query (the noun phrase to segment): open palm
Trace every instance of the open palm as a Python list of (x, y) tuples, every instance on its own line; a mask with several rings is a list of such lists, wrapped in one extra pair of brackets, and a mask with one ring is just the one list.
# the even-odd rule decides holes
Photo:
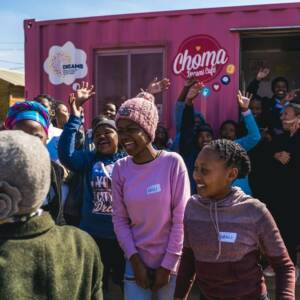
[(82, 82), (80, 87), (76, 90), (76, 96), (75, 94), (76, 100), (76, 102), (77, 106), (81, 106), (96, 93), (93, 91), (94, 87), (93, 85), (89, 85), (89, 83), (87, 82)]

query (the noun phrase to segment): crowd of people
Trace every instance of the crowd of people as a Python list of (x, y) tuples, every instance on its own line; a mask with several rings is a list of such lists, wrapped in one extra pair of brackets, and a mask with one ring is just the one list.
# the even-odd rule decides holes
[(258, 96), (259, 82), (269, 75), (270, 70), (265, 68), (260, 70), (245, 92), (237, 91), (237, 107), (240, 113), (239, 121), (224, 120), (217, 134), (203, 114), (195, 110), (194, 103), (204, 85), (195, 78), (189, 78), (185, 83), (176, 103), (175, 113), (176, 135), (171, 139), (167, 129), (159, 118), (155, 102), (156, 95), (167, 91), (171, 83), (168, 79), (154, 80), (134, 98), (125, 100), (119, 108), (113, 103), (106, 103), (101, 114), (94, 118), (91, 125), (85, 124), (84, 105), (95, 95), (93, 86), (83, 81), (75, 93), (69, 95), (68, 104), (57, 101), (48, 95), (40, 95), (31, 101), (20, 102), (10, 107), (0, 135), (0, 299), (110, 299), (110, 280), (119, 286), (125, 300), (150, 300), (155, 294), (158, 300), (182, 300), (187, 299), (193, 283), (198, 282), (200, 300), (224, 299), (269, 300), (265, 276), (276, 276), (276, 299), (293, 300), (300, 262), (297, 257), (300, 240), (297, 230), (299, 209), (297, 183), (300, 173), (300, 98), (295, 91), (289, 91), (288, 81), (282, 77), (275, 78), (272, 83), (273, 98)]

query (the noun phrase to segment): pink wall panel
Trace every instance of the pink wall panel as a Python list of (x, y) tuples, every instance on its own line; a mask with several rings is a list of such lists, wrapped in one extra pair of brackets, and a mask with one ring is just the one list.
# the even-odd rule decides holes
[[(43, 70), (43, 64), (48, 56), (49, 49), (54, 45), (63, 46), (66, 42), (71, 41), (77, 49), (82, 49), (87, 55), (88, 74), (83, 78), (74, 80), (78, 83), (82, 80), (93, 82), (94, 78), (94, 51), (104, 49), (123, 49), (137, 47), (147, 47), (156, 46), (165, 48), (166, 58), (166, 76), (171, 79), (172, 85), (166, 96), (164, 117), (169, 127), (174, 133), (174, 125), (173, 116), (176, 99), (184, 83), (184, 79), (172, 72), (172, 65), (179, 47), (184, 40), (194, 35), (208, 35), (217, 40), (221, 47), (227, 50), (228, 58), (228, 64), (236, 65), (236, 72), (232, 75), (230, 84), (226, 86), (221, 84), (221, 90), (206, 98), (202, 96), (196, 101), (196, 107), (202, 111), (213, 125), (216, 130), (222, 121), (229, 118), (235, 119), (237, 115), (236, 95), (239, 79), (239, 33), (229, 31), (233, 28), (296, 26), (300, 24), (300, 3), (256, 6), (167, 12), (72, 19), (36, 22), (32, 20), (26, 20), (24, 24), (26, 41), (25, 48), (26, 96), (30, 99), (40, 93), (47, 93), (63, 101), (67, 101), (67, 96), (72, 90), (72, 84), (63, 83), (55, 85), (50, 82), (48, 74)], [(219, 82), (222, 75), (227, 74), (225, 65), (217, 78), (206, 84), (210, 89), (215, 82)], [(87, 108), (87, 121), (90, 122), (93, 114), (93, 106), (91, 102)], [(32, 22), (32, 27), (28, 28), (28, 22)]]

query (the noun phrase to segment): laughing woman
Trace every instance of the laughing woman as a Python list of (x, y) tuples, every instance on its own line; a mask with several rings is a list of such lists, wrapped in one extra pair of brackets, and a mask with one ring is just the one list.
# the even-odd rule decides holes
[(125, 273), (125, 300), (150, 300), (153, 292), (157, 292), (158, 300), (168, 300), (173, 298), (175, 286), (177, 267), (181, 254), (183, 239), (183, 218), (185, 206), (190, 194), (188, 174), (182, 158), (178, 154), (154, 149), (152, 143), (154, 139), (158, 121), (158, 113), (154, 102), (154, 98), (151, 94), (143, 92), (135, 98), (126, 101), (120, 108), (116, 117), (116, 121), (120, 142), (130, 156), (116, 162), (113, 172), (113, 221), (116, 234), (121, 247), (124, 251), (127, 259)]
[(75, 144), (76, 134), (81, 124), (81, 113), (83, 104), (93, 95), (92, 91), (93, 87), (89, 87), (87, 83), (83, 83), (81, 88), (76, 93), (76, 97), (70, 97), (70, 101), (71, 115), (60, 138), (58, 150), (60, 161), (68, 168), (74, 172), (82, 174), (84, 178), (83, 199), (81, 214), (80, 228), (90, 234), (95, 240), (99, 247), (102, 261), (104, 266), (103, 283), (104, 299), (107, 299), (108, 289), (109, 275), (112, 270), (113, 276), (113, 281), (121, 287), (122, 283), (124, 270), (124, 256), (122, 251), (117, 242), (113, 228), (112, 219), (112, 207), (111, 176), (112, 170), (116, 161), (124, 156), (124, 153), (118, 149), (118, 136), (114, 120), (100, 119), (93, 129), (93, 141), (95, 145), (95, 152), (75, 150)]

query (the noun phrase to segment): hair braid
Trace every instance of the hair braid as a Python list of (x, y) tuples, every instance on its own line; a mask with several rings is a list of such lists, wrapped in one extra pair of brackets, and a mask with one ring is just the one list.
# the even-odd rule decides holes
[(234, 142), (227, 139), (219, 139), (213, 141), (206, 146), (210, 147), (213, 150), (217, 152), (220, 158), (225, 161), (228, 167), (236, 167), (238, 170), (238, 174), (237, 178), (244, 178), (250, 173), (251, 169), (250, 159), (249, 158), (246, 151), (238, 144)]

